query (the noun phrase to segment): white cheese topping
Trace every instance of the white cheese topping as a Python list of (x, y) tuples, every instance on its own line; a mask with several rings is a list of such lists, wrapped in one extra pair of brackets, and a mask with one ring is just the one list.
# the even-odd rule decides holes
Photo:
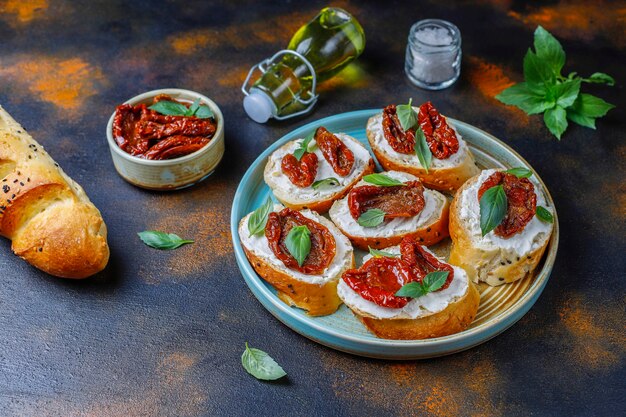
[[(363, 298), (360, 294), (355, 291), (341, 278), (337, 288), (338, 295), (347, 306), (358, 311), (360, 313), (364, 313), (375, 318), (384, 319), (414, 319), (428, 316), (442, 311), (452, 303), (465, 296), (468, 290), (468, 277), (465, 271), (461, 268), (452, 265), (454, 272), (454, 277), (448, 288), (443, 290), (429, 293), (421, 297), (415, 298), (409, 301), (407, 305), (402, 308), (394, 308), (384, 307)], [(385, 249), (385, 251), (397, 254), (400, 253), (399, 245)], [(368, 254), (363, 260), (364, 263), (372, 257)]]
[[(364, 237), (386, 237), (404, 234), (417, 230), (425, 225), (433, 223), (441, 217), (441, 213), (446, 203), (446, 197), (442, 194), (436, 191), (425, 188), (424, 193), (425, 205), (422, 211), (413, 217), (397, 218), (387, 221), (375, 227), (364, 227), (358, 224), (350, 213), (347, 196), (344, 198), (335, 202), (331, 208), (329, 215), (334, 223), (351, 236)], [(385, 175), (404, 182), (419, 179), (416, 177), (407, 173), (395, 171), (382, 172)], [(369, 185), (363, 179), (356, 184), (356, 186)]]
[[(240, 224), (239, 233), (242, 244), (250, 251), (270, 264), (275, 268), (287, 273), (294, 278), (307, 283), (322, 285), (328, 282), (339, 278), (340, 274), (345, 270), (350, 267), (352, 259), (352, 246), (348, 239), (338, 231), (336, 227), (327, 219), (309, 210), (303, 210), (299, 212), (306, 217), (316, 221), (327, 227), (335, 239), (336, 247), (336, 253), (331, 263), (321, 275), (308, 275), (291, 269), (285, 266), (283, 262), (277, 258), (269, 246), (269, 243), (264, 233), (259, 235), (251, 236), (248, 229), (248, 220), (251, 213), (246, 216)], [(280, 205), (275, 205), (273, 211), (278, 212), (284, 208)]]
[[(495, 234), (493, 230), (482, 237), (480, 226), (480, 207), (477, 195), (480, 187), (486, 179), (496, 171), (495, 169), (483, 170), (477, 180), (469, 187), (456, 197), (460, 206), (460, 218), (466, 225), (475, 246), (488, 250), (495, 248), (499, 248), (511, 251), (518, 255), (524, 255), (543, 245), (550, 235), (553, 225), (538, 219), (536, 214), (522, 231), (508, 238), (503, 238)], [(553, 215), (553, 209), (547, 205), (543, 190), (537, 181), (531, 177), (530, 179), (534, 186), (537, 197), (537, 206), (543, 206)]]
[(335, 186), (326, 186), (315, 189), (311, 186), (303, 188), (294, 185), (286, 175), (282, 172), (281, 165), (281, 161), (286, 154), (292, 153), (300, 147), (300, 142), (304, 139), (299, 139), (289, 142), (288, 146), (281, 147), (270, 156), (270, 161), (276, 169), (270, 174), (273, 185), (281, 190), (287, 195), (297, 195), (298, 199), (305, 200), (315, 200), (327, 198), (337, 193), (355, 180), (364, 170), (368, 164), (371, 158), (368, 150), (359, 142), (355, 139), (343, 133), (334, 134), (354, 153), (354, 164), (351, 173), (345, 177), (338, 175), (323, 155), (321, 150), (317, 146), (314, 152), (318, 158), (318, 167), (315, 181), (333, 177), (339, 181), (339, 185)]
[[(395, 160), (396, 160), (419, 167), (422, 167), (419, 159), (415, 153), (409, 154), (405, 154), (397, 152), (393, 149), (384, 135), (382, 123), (383, 119), (382, 112), (369, 120), (367, 128), (373, 135), (373, 140), (377, 148), (381, 150)], [(439, 159), (433, 156), (431, 166), (433, 168), (446, 168), (455, 167), (461, 165), (466, 157), (470, 157), (468, 146), (458, 131), (454, 127), (450, 121), (446, 119), (449, 126), (455, 131), (459, 144), (459, 148), (456, 153), (445, 159)], [(419, 108), (414, 107), (415, 111), (419, 111)]]

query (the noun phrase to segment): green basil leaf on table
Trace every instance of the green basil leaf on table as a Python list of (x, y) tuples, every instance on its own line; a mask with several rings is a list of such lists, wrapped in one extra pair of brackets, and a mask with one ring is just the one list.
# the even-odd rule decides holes
[(329, 177), (321, 180), (316, 181), (312, 184), (312, 188), (316, 190), (320, 188), (320, 187), (324, 188), (325, 187), (336, 186), (340, 185), (340, 184), (339, 180), (333, 177)]
[(525, 81), (529, 89), (534, 92), (540, 94), (545, 94), (547, 88), (555, 82), (556, 77), (551, 68), (535, 54), (529, 49), (526, 54), (523, 61), (523, 69)]
[(250, 216), (248, 222), (248, 229), (251, 236), (263, 233), (268, 219), (269, 213), (271, 213), (274, 206), (272, 200), (268, 197), (264, 204), (257, 208)]
[(363, 180), (368, 183), (380, 186), (395, 186), (404, 185), (403, 182), (380, 173), (373, 173), (363, 177)]
[(615, 84), (615, 79), (609, 75), (604, 73), (598, 72), (592, 74), (589, 78), (581, 80), (590, 83), (595, 83), (606, 84), (609, 86), (614, 86)]
[(530, 90), (525, 82), (522, 82), (514, 85), (504, 90), (495, 97), (504, 104), (516, 106), (525, 112), (530, 115), (544, 112), (548, 108), (553, 107), (554, 103), (545, 100), (545, 96), (536, 93)]
[(265, 352), (259, 349), (249, 347), (248, 343), (246, 342), (244, 351), (241, 358), (242, 365), (247, 372), (256, 378), (262, 380), (276, 380), (287, 375), (281, 366), (270, 356)]
[(545, 208), (541, 206), (537, 206), (536, 209), (536, 214), (539, 219), (544, 222), (548, 223), (552, 223), (554, 222), (554, 218), (552, 214)]
[(482, 236), (484, 236), (497, 227), (503, 220), (507, 212), (508, 204), (505, 191), (502, 185), (497, 185), (485, 191), (479, 202), (480, 208), (480, 224)]
[(566, 110), (559, 106), (547, 110), (544, 114), (544, 122), (552, 134), (560, 140), (562, 135), (567, 128), (568, 124), (567, 119), (567, 115)]
[(565, 62), (566, 55), (559, 41), (551, 34), (539, 25), (534, 32), (534, 47), (538, 58), (544, 61), (555, 74), (560, 74)]
[(148, 108), (157, 112), (164, 115), (179, 116), (183, 116), (187, 114), (188, 108), (184, 105), (180, 103), (171, 101), (160, 101), (155, 103), (148, 107)]
[(517, 177), (518, 178), (530, 178), (532, 175), (532, 171), (526, 168), (520, 167), (515, 167), (517, 168), (513, 168), (503, 171), (505, 173), (511, 174)]
[(309, 144), (313, 139), (315, 135), (315, 130), (314, 130), (304, 139), (300, 142), (299, 147), (295, 150), (293, 154), (299, 162), (301, 159), (308, 150), (308, 146)]
[(396, 113), (403, 129), (406, 131), (417, 125), (417, 114), (412, 106), (412, 97), (408, 103), (396, 106)]
[(384, 220), (385, 212), (379, 209), (370, 209), (365, 212), (361, 214), (357, 221), (357, 223), (363, 227), (375, 227), (381, 224)]
[(415, 133), (415, 152), (421, 165), (425, 170), (427, 174), (429, 170), (432, 163), (432, 153), (428, 145), (424, 134), (421, 128), (418, 128)]
[(379, 250), (372, 248), (368, 246), (369, 252), (374, 258), (388, 257), (389, 258), (395, 258), (399, 256), (399, 254), (395, 254), (387, 251)]
[(579, 78), (574, 80), (568, 80), (549, 87), (548, 91), (548, 95), (550, 103), (554, 103), (559, 106), (565, 108), (572, 105), (578, 96), (579, 94), (581, 82)]
[(138, 232), (138, 235), (143, 242), (148, 246), (156, 249), (167, 250), (175, 249), (186, 244), (194, 243), (194, 240), (185, 240), (175, 234), (149, 230), (149, 231)]
[(285, 240), (285, 245), (290, 254), (295, 258), (299, 266), (302, 266), (306, 258), (310, 254), (311, 245), (310, 232), (307, 226), (302, 225), (293, 227), (289, 232)]

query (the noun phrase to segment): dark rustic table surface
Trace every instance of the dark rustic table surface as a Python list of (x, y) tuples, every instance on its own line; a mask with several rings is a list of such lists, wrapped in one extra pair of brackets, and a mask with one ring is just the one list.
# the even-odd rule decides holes
[[(518, 1), (442, 2), (336, 2), (357, 16), (367, 35), (367, 48), (355, 65), (321, 87), (321, 97), (314, 111), (305, 117), (282, 123), (256, 124), (244, 115), (240, 85), (249, 67), (285, 46), (293, 33), (326, 4), (321, 2), (240, 2), (0, 0), (0, 103), (36, 138), (74, 179), (81, 183), (108, 223), (111, 259), (106, 271), (82, 282), (49, 277), (11, 254), (9, 240), (0, 240), (0, 416), (96, 416), (313, 415), (616, 416), (626, 413), (625, 264), (626, 166), (624, 71), (626, 44), (625, 2), (548, 2), (530, 6)], [(488, 131), (511, 145), (537, 169), (554, 196), (561, 223), (561, 244), (552, 277), (538, 302), (520, 322), (498, 337), (469, 351), (438, 359), (408, 362), (369, 360), (337, 352), (303, 338), (273, 318), (252, 295), (236, 266), (229, 229), (230, 208), (236, 187), (248, 166), (268, 145), (299, 125), (337, 113), (407, 101), (410, 96), (418, 103), (430, 98), (442, 112)], [(209, 96), (221, 106), (225, 118), (227, 154), (214, 175), (196, 187), (173, 193), (147, 192), (127, 184), (114, 171), (105, 137), (105, 124), (116, 105), (141, 92), (164, 87), (188, 88)], [(559, 143), (547, 131), (540, 116), (528, 116), (495, 100), (493, 95), (521, 78), (521, 63), (538, 23), (560, 38), (568, 55), (566, 69), (584, 74), (602, 70), (618, 78), (616, 87), (583, 87), (617, 105), (594, 131), (572, 125)], [(460, 28), (463, 38), (463, 70), (458, 83), (440, 92), (423, 91), (409, 84), (403, 72), (405, 42), (411, 23), (431, 16), (450, 20)], [(257, 381), (244, 371), (239, 360), (245, 341), (270, 353), (290, 375), (276, 384)], [(155, 251), (143, 245), (135, 234), (148, 228), (174, 232), (197, 242), (172, 252)]]

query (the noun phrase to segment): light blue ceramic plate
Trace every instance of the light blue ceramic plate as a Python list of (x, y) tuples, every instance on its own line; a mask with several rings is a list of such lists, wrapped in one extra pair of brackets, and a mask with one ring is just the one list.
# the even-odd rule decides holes
[[(245, 255), (239, 239), (237, 230), (240, 219), (263, 203), (271, 191), (263, 179), (263, 171), (268, 155), (288, 141), (304, 137), (311, 131), (319, 126), (324, 126), (331, 131), (349, 134), (359, 140), (369, 149), (365, 128), (367, 119), (381, 110), (373, 109), (340, 114), (307, 124), (282, 137), (258, 157), (245, 174), (235, 194), (231, 215), (231, 232), (237, 261), (245, 281), (258, 300), (277, 318), (293, 330), (314, 341), (335, 349), (363, 356), (390, 359), (416, 359), (440, 356), (462, 351), (484, 342), (504, 331), (520, 319), (534, 304), (548, 281), (556, 257), (559, 235), (558, 219), (555, 212), (555, 228), (544, 259), (533, 276), (514, 283), (498, 287), (478, 286), (481, 293), (481, 304), (476, 318), (469, 329), (454, 335), (424, 340), (404, 341), (380, 339), (368, 332), (347, 307), (343, 306), (334, 314), (323, 317), (309, 317), (300, 309), (289, 307), (277, 297), (274, 289), (257, 275)], [(479, 165), (485, 168), (498, 167), (531, 167), (522, 157), (501, 141), (481, 130), (465, 123), (448, 118), (468, 143)], [(437, 251), (445, 253), (450, 240), (438, 246)], [(545, 195), (550, 206), (555, 207), (551, 197), (545, 190)], [(536, 177), (546, 191), (545, 186), (535, 172)]]

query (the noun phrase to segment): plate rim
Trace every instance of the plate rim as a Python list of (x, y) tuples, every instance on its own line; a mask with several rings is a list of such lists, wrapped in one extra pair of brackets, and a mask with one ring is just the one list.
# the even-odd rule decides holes
[[(341, 113), (325, 117), (305, 124), (290, 131), (282, 136), (264, 150), (250, 165), (242, 178), (234, 196), (231, 211), (231, 234), (237, 263), (247, 285), (252, 285), (265, 296), (267, 302), (302, 325), (310, 327), (323, 334), (353, 343), (382, 348), (433, 348), (444, 347), (450, 343), (470, 342), (465, 349), (455, 349), (449, 354), (474, 347), (493, 338), (505, 331), (518, 321), (534, 304), (542, 292), (549, 279), (556, 257), (559, 241), (559, 224), (557, 210), (550, 192), (537, 172), (521, 155), (507, 144), (484, 130), (465, 122), (449, 117), (453, 124), (479, 133), (511, 153), (532, 171), (538, 181), (542, 186), (548, 201), (554, 209), (554, 227), (542, 269), (536, 276), (534, 281), (514, 305), (509, 307), (502, 316), (491, 319), (473, 328), (454, 334), (435, 338), (416, 340), (397, 340), (377, 338), (365, 339), (360, 336), (353, 336), (317, 323), (309, 317), (295, 312), (294, 308), (286, 304), (271, 292), (253, 268), (245, 255), (238, 234), (238, 227), (241, 219), (238, 214), (241, 198), (247, 191), (254, 169), (264, 162), (270, 154), (295, 136), (325, 122), (372, 116), (382, 110), (375, 108)], [(294, 331), (320, 344), (342, 351), (363, 356), (370, 356), (366, 353), (357, 352), (338, 348), (333, 345), (325, 343), (304, 333), (301, 329), (296, 329), (268, 308), (259, 300), (270, 313)], [(482, 333), (488, 333), (483, 340), (472, 343), (472, 338)], [(389, 357), (372, 355), (371, 357)], [(252, 291), (257, 299), (257, 294)], [(428, 356), (440, 356), (436, 354)], [(499, 324), (504, 326), (499, 328)]]

